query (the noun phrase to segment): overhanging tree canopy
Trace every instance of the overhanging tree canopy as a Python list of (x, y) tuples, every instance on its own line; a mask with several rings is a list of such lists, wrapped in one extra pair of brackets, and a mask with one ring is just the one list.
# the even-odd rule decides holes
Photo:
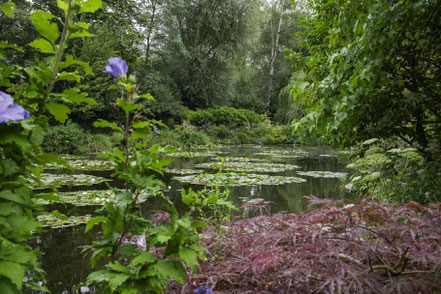
[(380, 137), (385, 138), (398, 137), (416, 147), (429, 158), (428, 146), (433, 142), (439, 147), (441, 128), (441, 7), (437, 0), (405, 1), (378, 1), (310, 0), (309, 7), (312, 12), (305, 21), (305, 44), (309, 49), (311, 55), (306, 58), (296, 55), (295, 64), (301, 64), (309, 73), (294, 91), (296, 101), (308, 106), (307, 116), (293, 123), (296, 130), (314, 135), (321, 135), (346, 146), (371, 137)]

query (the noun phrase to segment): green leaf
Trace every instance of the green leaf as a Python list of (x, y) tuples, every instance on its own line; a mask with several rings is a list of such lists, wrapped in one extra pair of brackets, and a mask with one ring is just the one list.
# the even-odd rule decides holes
[(101, 222), (105, 222), (107, 220), (106, 217), (102, 216), (98, 216), (93, 218), (88, 221), (85, 230), (85, 232), (88, 232), (92, 227)]
[(138, 128), (131, 134), (131, 138), (134, 139), (136, 139), (149, 136), (151, 132), (151, 129), (149, 128)]
[(41, 38), (36, 40), (35, 40), (29, 44), (28, 45), (37, 49), (39, 49), (40, 52), (45, 53), (55, 53), (53, 46), (46, 40)]
[[(87, 0), (84, 2), (80, 0), (82, 2), (78, 4), (82, 5), (81, 6), (80, 11), (79, 9), (78, 14), (84, 13), (88, 12), (93, 13), (97, 10), (103, 7), (102, 6), (101, 0)], [(77, 0), (77, 4), (78, 2), (78, 0)]]
[(138, 96), (141, 98), (144, 98), (148, 100), (155, 101), (155, 98), (150, 94), (146, 94)]
[(68, 40), (75, 38), (91, 37), (95, 36), (87, 31), (83, 30), (80, 31), (78, 31), (73, 33), (69, 35)]
[(78, 74), (78, 72), (61, 72), (57, 77), (57, 81), (60, 80), (64, 80), (80, 82), (81, 81), (81, 77)]
[(53, 115), (56, 120), (62, 123), (63, 123), (68, 119), (68, 115), (66, 115), (71, 113), (71, 110), (66, 106), (62, 104), (50, 103), (46, 105), (46, 106), (49, 112)]
[(0, 277), (0, 288), (2, 292), (2, 294), (20, 294), (21, 292), (16, 287), (9, 279)]
[(125, 112), (130, 112), (136, 110), (141, 110), (143, 106), (129, 102), (126, 101), (121, 99), (117, 99), (117, 105), (122, 108)]
[(121, 264), (117, 261), (115, 261), (115, 262), (107, 264), (105, 267), (117, 272), (124, 273), (129, 273), (129, 269), (125, 266)]
[(62, 0), (57, 0), (57, 6), (61, 9), (66, 13), (67, 13), (68, 9), (69, 5), (68, 7), (68, 3), (67, 3)]
[(56, 94), (55, 96), (60, 98), (61, 99), (65, 102), (70, 103), (86, 103), (89, 105), (95, 105), (97, 104), (95, 100), (91, 98), (87, 97), (87, 93), (81, 93), (80, 94), (79, 89), (75, 88), (70, 88), (72, 89), (64, 90), (62, 94)]
[(186, 273), (185, 269), (181, 263), (177, 261), (163, 260), (158, 260), (158, 261), (154, 266), (162, 276), (169, 278), (174, 279), (180, 283), (185, 283), (186, 279)]
[(137, 257), (133, 259), (129, 265), (130, 267), (133, 266), (152, 263), (158, 260), (152, 253), (148, 252), (140, 252), (138, 256)]
[(87, 62), (84, 62), (73, 59), (75, 58), (71, 55), (69, 55), (65, 58), (67, 59), (63, 62), (61, 62), (59, 66), (61, 70), (69, 67), (73, 65), (78, 65), (82, 67), (88, 76), (89, 75), (94, 76), (94, 74), (91, 68)]
[(179, 250), (179, 258), (184, 261), (191, 270), (194, 271), (198, 265), (198, 261), (197, 259), (198, 255), (195, 251), (190, 248), (186, 247), (181, 247)]
[(124, 133), (122, 129), (115, 123), (111, 123), (105, 120), (101, 119), (100, 119), (93, 124), (96, 127), (109, 127), (113, 129), (114, 130), (118, 131), (122, 133)]
[(1, 11), (2, 9), (4, 13), (10, 17), (13, 17), (14, 8), (17, 6), (12, 2), (6, 2), (1, 4)]
[(4, 190), (0, 192), (0, 198), (3, 199), (15, 202), (16, 203), (21, 204), (26, 206), (30, 204), (28, 199), (22, 197), (26, 195), (21, 195), (17, 193), (15, 193), (11, 190)]
[(62, 220), (67, 220), (69, 219), (68, 216), (65, 215), (61, 213), (57, 210), (53, 210), (55, 211), (51, 211), (50, 214)]
[(33, 22), (35, 27), (40, 34), (49, 41), (53, 44), (54, 44), (57, 39), (58, 39), (59, 35), (58, 27), (56, 23), (51, 23), (50, 20), (57, 17), (49, 13), (42, 11), (38, 10), (34, 12), (30, 18)]
[(20, 167), (18, 166), (16, 162), (10, 159), (5, 159), (0, 161), (1, 165), (3, 169), (3, 172), (5, 176), (10, 176), (19, 172), (20, 171)]
[(27, 269), (26, 267), (21, 265), (17, 263), (6, 261), (1, 261), (0, 264), (0, 275), (9, 278), (16, 286), (19, 290), (21, 290), (25, 273), (26, 273)]

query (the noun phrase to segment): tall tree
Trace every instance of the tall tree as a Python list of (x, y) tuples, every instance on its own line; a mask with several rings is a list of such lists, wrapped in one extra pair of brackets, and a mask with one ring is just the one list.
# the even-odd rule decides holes
[(296, 60), (295, 64), (303, 64), (308, 74), (304, 82), (297, 89), (299, 94), (296, 99), (308, 107), (307, 115), (294, 124), (297, 130), (304, 131), (313, 135), (321, 135), (348, 146), (371, 137), (392, 138), (397, 137), (416, 147), (430, 160), (431, 154), (428, 148), (431, 143), (441, 145), (441, 8), (439, 1), (433, 0), (410, 1), (402, 0), (395, 1), (392, 6), (387, 0), (373, 1), (311, 0), (308, 8), (312, 11), (305, 23), (306, 29), (305, 34), (306, 44), (311, 54), (308, 58)]

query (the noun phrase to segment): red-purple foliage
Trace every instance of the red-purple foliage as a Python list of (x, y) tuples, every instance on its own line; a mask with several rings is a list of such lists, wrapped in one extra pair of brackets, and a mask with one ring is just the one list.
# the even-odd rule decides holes
[(208, 260), (200, 263), (197, 273), (187, 275), (189, 278), (186, 284), (171, 283), (165, 293), (190, 293), (201, 285), (205, 285), (213, 289), (213, 293), (441, 293), (441, 204), (432, 204), (424, 207), (416, 203), (397, 206), (374, 202), (361, 202), (354, 206), (343, 207), (343, 202), (309, 197), (309, 202), (314, 205), (320, 205), (321, 209), (313, 209), (300, 213), (282, 213), (272, 216), (263, 216), (236, 221), (219, 241), (215, 233), (203, 240), (206, 245)]

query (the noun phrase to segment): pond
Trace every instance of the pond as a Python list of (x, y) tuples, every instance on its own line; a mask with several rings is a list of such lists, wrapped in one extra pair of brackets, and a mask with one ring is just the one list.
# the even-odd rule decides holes
[[(194, 150), (190, 152), (178, 152), (173, 155), (174, 161), (170, 165), (164, 178), (167, 187), (164, 192), (175, 202), (178, 209), (184, 210), (186, 206), (179, 201), (181, 188), (197, 190), (215, 182), (227, 184), (230, 190), (230, 200), (238, 207), (253, 201), (266, 201), (270, 202), (263, 212), (269, 214), (285, 211), (294, 212), (304, 210), (306, 206), (302, 196), (313, 195), (324, 198), (336, 199), (349, 196), (340, 191), (341, 182), (338, 178), (347, 176), (345, 166), (347, 161), (340, 159), (341, 153), (328, 148), (281, 146), (224, 146), (213, 150)], [(85, 245), (89, 245), (99, 232), (99, 225), (85, 234), (83, 223), (91, 216), (96, 215), (95, 210), (106, 201), (112, 201), (113, 196), (104, 182), (111, 181), (111, 165), (107, 162), (69, 158), (75, 170), (73, 172), (53, 166), (48, 167), (45, 178), (56, 186), (60, 186), (59, 190), (64, 200), (64, 204), (54, 203), (46, 205), (47, 210), (56, 210), (69, 216), (69, 220), (62, 221), (42, 215), (41, 219), (53, 227), (33, 239), (31, 245), (43, 253), (40, 257), (42, 267), (46, 273), (47, 287), (54, 293), (73, 293), (74, 286), (85, 280), (91, 270), (89, 260), (81, 252)], [(141, 204), (144, 215), (165, 207), (160, 199), (146, 195)], [(237, 213), (237, 217), (251, 217), (258, 213), (245, 210)], [(97, 293), (93, 287), (83, 287), (76, 293)], [(37, 293), (32, 290), (23, 293)]]

